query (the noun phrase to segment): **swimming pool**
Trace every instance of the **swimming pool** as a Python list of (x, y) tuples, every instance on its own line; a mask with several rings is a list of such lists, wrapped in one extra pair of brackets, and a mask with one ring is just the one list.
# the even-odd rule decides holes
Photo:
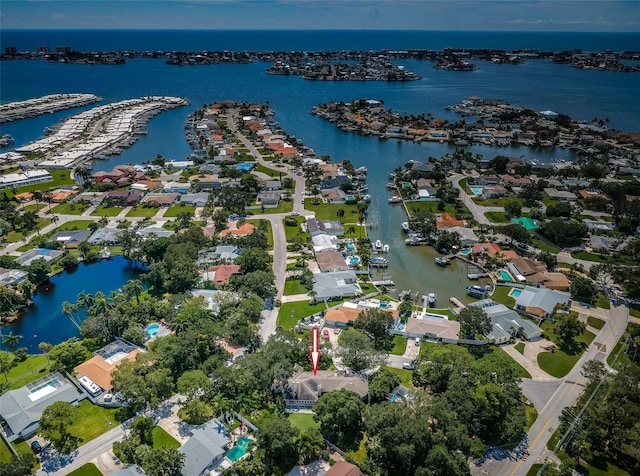
[(236, 443), (237, 444), (226, 453), (226, 457), (233, 462), (244, 456), (247, 452), (247, 447), (248, 449), (249, 444), (253, 442), (253, 440), (245, 436), (241, 436)]
[(472, 192), (476, 195), (481, 195), (483, 192), (483, 188), (481, 187), (469, 187)]
[(517, 298), (518, 297), (521, 295), (522, 290), (518, 288), (512, 288), (509, 294), (509, 296)]
[(354, 251), (355, 249), (355, 247), (353, 243), (350, 242), (346, 244), (346, 248), (351, 251)]
[(522, 225), (522, 226), (528, 230), (536, 229), (538, 228), (538, 224), (532, 219), (528, 217), (517, 217), (519, 218), (515, 218), (511, 219), (511, 223), (518, 224)]
[(145, 328), (146, 333), (150, 336), (154, 336), (157, 335), (160, 325), (155, 323), (147, 326), (146, 330)]
[(360, 262), (360, 258), (356, 256), (353, 256), (349, 258), (349, 265), (352, 266), (359, 266)]
[(503, 270), (499, 271), (499, 274), (502, 280), (507, 281), (512, 281), (512, 279), (510, 275), (505, 271), (501, 271)]
[(460, 254), (465, 255), (465, 256), (471, 253), (471, 250), (469, 249), (462, 249), (461, 251), (460, 249)]

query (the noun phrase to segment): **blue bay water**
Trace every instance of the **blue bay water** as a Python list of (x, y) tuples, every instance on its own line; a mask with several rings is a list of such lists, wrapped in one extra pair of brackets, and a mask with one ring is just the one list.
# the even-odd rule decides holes
[[(265, 75), (266, 63), (188, 67), (166, 65), (163, 60), (134, 59), (120, 66), (55, 64), (42, 61), (5, 61), (0, 72), (0, 94), (2, 103), (61, 92), (84, 92), (98, 94), (107, 102), (155, 94), (183, 96), (191, 101), (190, 106), (163, 113), (150, 120), (147, 134), (119, 156), (94, 164), (94, 170), (108, 170), (119, 163), (139, 163), (153, 159), (158, 153), (168, 158), (183, 159), (190, 153), (183, 131), (183, 124), (188, 114), (203, 104), (226, 99), (263, 103), (267, 101), (286, 131), (300, 139), (320, 155), (330, 155), (333, 161), (349, 159), (357, 166), (364, 165), (369, 169), (369, 190), (373, 197), (368, 220), (374, 224), (370, 237), (391, 245), (389, 270), (399, 289), (437, 293), (440, 306), (445, 306), (449, 296), (462, 297), (468, 282), (463, 264), (442, 268), (434, 266), (435, 251), (424, 247), (405, 247), (399, 223), (407, 219), (401, 207), (388, 205), (385, 185), (388, 173), (410, 160), (424, 160), (430, 156), (439, 157), (453, 149), (446, 144), (387, 141), (342, 132), (329, 123), (309, 113), (317, 103), (358, 98), (381, 98), (390, 109), (406, 113), (431, 113), (438, 118), (457, 119), (456, 115), (443, 108), (471, 96), (499, 98), (537, 110), (551, 109), (586, 121), (596, 116), (610, 119), (610, 127), (622, 130), (640, 130), (640, 83), (636, 74), (579, 70), (542, 60), (529, 61), (522, 65), (496, 65), (479, 62), (479, 70), (468, 73), (435, 70), (431, 62), (411, 61), (398, 62), (422, 76), (420, 81), (401, 83), (373, 82), (314, 82), (295, 77)], [(565, 48), (602, 49), (640, 49), (639, 35), (595, 34), (501, 34), (425, 32), (269, 32), (163, 32), (33, 32), (32, 36), (2, 31), (2, 42), (10, 40), (20, 49), (28, 49), (40, 44), (71, 45), (81, 50), (234, 49), (272, 50), (390, 48), (465, 46), (507, 48), (527, 47), (556, 50)], [(44, 128), (80, 110), (74, 109), (3, 125), (2, 132), (13, 135), (18, 146), (40, 137)], [(501, 149), (474, 145), (467, 150), (491, 157), (498, 153), (542, 160), (574, 158), (568, 150), (534, 150), (524, 147)], [(74, 291), (65, 300), (76, 300)]]

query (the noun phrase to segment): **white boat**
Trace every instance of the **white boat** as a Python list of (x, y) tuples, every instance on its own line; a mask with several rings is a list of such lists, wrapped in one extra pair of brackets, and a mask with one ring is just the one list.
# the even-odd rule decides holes
[(383, 253), (388, 253), (390, 249), (389, 245), (388, 244), (384, 244), (382, 248)]
[(363, 196), (362, 199), (365, 203), (369, 203), (371, 200), (371, 195), (367, 194)]
[(428, 301), (429, 307), (434, 308), (436, 304), (436, 297), (435, 293), (429, 293), (428, 296)]
[(382, 250), (382, 244), (381, 240), (376, 240), (374, 244), (374, 249), (377, 250)]
[(386, 184), (386, 188), (391, 189), (396, 188), (395, 184), (392, 182), (390, 182)]
[(109, 249), (105, 246), (102, 251), (101, 256), (102, 259), (108, 259), (111, 257), (111, 253)]
[(391, 203), (398, 203), (402, 202), (402, 198), (396, 195), (394, 195), (388, 199), (388, 202)]
[(410, 228), (409, 222), (402, 222), (401, 225), (403, 231), (408, 234), (413, 233), (415, 234), (416, 232)]

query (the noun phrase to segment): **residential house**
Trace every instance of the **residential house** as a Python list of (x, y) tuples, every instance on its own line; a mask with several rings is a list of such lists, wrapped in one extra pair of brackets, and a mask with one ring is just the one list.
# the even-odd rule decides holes
[(501, 181), (500, 177), (496, 176), (479, 176), (474, 178), (474, 181), (476, 185), (485, 186), (492, 186), (497, 185), (501, 183)]
[(590, 247), (594, 250), (598, 251), (602, 251), (619, 250), (623, 249), (629, 244), (625, 241), (622, 241), (620, 238), (595, 235), (591, 234), (589, 238)]
[(240, 237), (244, 237), (249, 235), (253, 233), (255, 229), (254, 225), (250, 223), (244, 223), (239, 227), (235, 229), (229, 229), (221, 231), (220, 236), (223, 238), (227, 236)]
[(65, 248), (77, 248), (81, 242), (88, 240), (92, 232), (88, 230), (76, 230), (74, 231), (65, 231), (54, 234), (51, 238), (52, 241), (57, 241), (62, 243)]
[(410, 170), (412, 171), (410, 172), (430, 173), (436, 170), (436, 164), (430, 162), (424, 163), (416, 161), (414, 161), (411, 166)]
[(285, 401), (287, 407), (292, 408), (311, 408), (323, 394), (344, 389), (352, 391), (358, 394), (363, 400), (368, 394), (368, 381), (366, 376), (356, 375), (347, 375), (346, 373), (333, 370), (319, 370), (315, 373), (311, 371), (304, 371), (297, 363), (294, 369), (294, 374), (288, 379)]
[(337, 250), (339, 246), (339, 241), (337, 237), (333, 235), (329, 235), (324, 233), (320, 233), (312, 236), (313, 247), (315, 252), (317, 253), (324, 250)]
[(26, 267), (31, 265), (34, 260), (43, 259), (49, 262), (52, 262), (61, 257), (65, 254), (64, 251), (39, 248), (34, 248), (30, 250), (23, 253), (20, 257), (16, 258), (15, 262), (18, 264)]
[(220, 173), (220, 166), (213, 164), (204, 164), (199, 167), (199, 173), (202, 174), (209, 174), (216, 175)]
[(137, 205), (142, 197), (142, 193), (138, 190), (113, 190), (106, 192), (103, 202), (108, 205), (115, 206), (132, 206)]
[(88, 203), (92, 206), (97, 206), (101, 204), (106, 195), (106, 192), (84, 192), (77, 195), (73, 198), (73, 202), (78, 203), (83, 201)]
[(175, 193), (179, 194), (188, 193), (190, 189), (190, 183), (170, 182), (166, 182), (163, 187), (163, 191), (166, 193)]
[(119, 244), (119, 235), (123, 230), (117, 228), (111, 227), (106, 227), (98, 229), (94, 232), (88, 240), (90, 244), (95, 245), (100, 245), (113, 246)]
[(15, 390), (10, 390), (0, 396), (0, 426), (6, 438), (10, 443), (20, 438), (25, 440), (35, 435), (39, 426), (39, 421), (44, 409), (53, 403), (60, 401), (76, 404), (85, 397), (81, 392), (58, 372), (54, 372)]
[(348, 307), (344, 305), (336, 309), (334, 308), (327, 310), (324, 316), (324, 322), (325, 326), (337, 328), (346, 328), (350, 326), (353, 326), (358, 317), (363, 310), (358, 308)]
[(590, 186), (590, 182), (586, 180), (576, 179), (566, 178), (568, 179), (563, 179), (562, 182), (564, 186), (569, 188), (574, 187), (588, 187)]
[(344, 229), (341, 223), (337, 221), (327, 221), (319, 220), (315, 218), (308, 218), (306, 222), (307, 232), (312, 236), (319, 234), (327, 234), (335, 236), (344, 236)]
[(616, 226), (615, 222), (601, 221), (594, 220), (588, 219), (582, 219), (583, 223), (585, 223), (590, 230), (595, 231), (599, 231), (610, 232), (616, 230)]
[(496, 302), (490, 299), (485, 299), (469, 304), (469, 306), (479, 307), (485, 310), (492, 323), (493, 329), (487, 336), (494, 343), (499, 344), (507, 342), (518, 333), (528, 340), (534, 339), (540, 337), (544, 331), (541, 328), (532, 322), (521, 317), (518, 313), (504, 305)]
[(198, 181), (192, 183), (192, 186), (195, 191), (208, 191), (221, 190), (222, 186), (222, 182), (215, 178), (203, 178)]
[(473, 245), (472, 252), (477, 255), (483, 255), (503, 261), (511, 260), (520, 256), (515, 251), (511, 250), (502, 250), (497, 244), (493, 243), (478, 243)]
[(550, 199), (568, 202), (572, 202), (577, 201), (577, 196), (573, 192), (558, 190), (554, 188), (544, 188), (543, 190), (546, 196), (550, 198)]
[(456, 321), (440, 318), (433, 317), (425, 313), (420, 312), (414, 313), (417, 317), (408, 318), (404, 331), (407, 337), (434, 340), (440, 342), (455, 344), (458, 342), (460, 331), (460, 323)]
[(478, 243), (478, 238), (472, 229), (470, 228), (459, 226), (455, 226), (448, 228), (448, 231), (457, 233), (460, 237), (461, 246), (465, 247), (472, 246)]
[(232, 275), (241, 273), (239, 265), (217, 265), (210, 267), (205, 271), (201, 274), (203, 281), (208, 281), (213, 283), (216, 287), (220, 287), (226, 284), (229, 280)]
[(9, 286), (14, 286), (25, 280), (28, 275), (28, 272), (22, 270), (16, 269), (10, 269), (0, 268), (0, 285)]
[(137, 355), (145, 351), (122, 339), (119, 338), (93, 353), (93, 357), (75, 367), (76, 378), (89, 394), (95, 397), (104, 391), (109, 391), (113, 389), (112, 374), (121, 363), (127, 361), (131, 362), (135, 361)]
[(322, 198), (326, 203), (333, 204), (345, 204), (347, 200), (347, 194), (343, 191), (339, 189), (330, 189), (328, 190), (323, 190), (321, 193)]
[(154, 238), (164, 237), (168, 237), (174, 234), (175, 232), (171, 230), (167, 230), (162, 228), (163, 227), (152, 225), (142, 228), (137, 231), (138, 235), (139, 235), (145, 239), (153, 237)]
[(335, 250), (327, 249), (316, 253), (316, 260), (318, 264), (320, 271), (324, 273), (326, 272), (343, 271), (349, 270), (345, 260), (341, 252)]
[(453, 227), (464, 227), (466, 223), (462, 220), (458, 220), (452, 215), (448, 213), (440, 213), (436, 218), (436, 227), (439, 229), (447, 229)]
[(346, 297), (350, 297), (361, 294), (361, 290), (357, 283), (357, 278), (355, 272), (351, 271), (339, 271), (341, 272), (318, 273), (314, 274), (314, 282), (315, 300), (318, 301), (337, 299), (342, 299)]
[(515, 309), (524, 314), (539, 319), (546, 319), (550, 318), (555, 310), (559, 307), (566, 307), (570, 305), (570, 293), (549, 289), (528, 286), (522, 289), (521, 293), (516, 300)]
[(242, 249), (232, 245), (218, 245), (213, 253), (213, 258), (220, 261), (227, 263), (233, 263), (240, 254)]
[(587, 189), (582, 189), (578, 191), (578, 193), (582, 199), (590, 199), (597, 198), (605, 200), (610, 202), (610, 198), (600, 190), (596, 189), (589, 188)]
[(205, 207), (209, 200), (210, 194), (206, 192), (199, 192), (197, 193), (186, 193), (180, 196), (179, 201), (180, 205), (188, 205), (198, 207)]
[(206, 470), (211, 469), (218, 465), (224, 458), (225, 448), (230, 444), (230, 436), (222, 423), (214, 419), (192, 430), (190, 438), (177, 450), (181, 453), (185, 455), (184, 464), (182, 471), (183, 476), (199, 476), (203, 474), (210, 474)]
[(277, 206), (281, 198), (281, 191), (262, 191), (257, 194), (256, 201), (262, 205), (269, 206)]
[(363, 474), (359, 468), (355, 465), (346, 461), (342, 460), (335, 463), (325, 474), (325, 476), (360, 476)]
[(263, 190), (270, 191), (272, 191), (281, 190), (282, 186), (282, 184), (280, 180), (265, 180), (263, 181), (262, 182)]
[(491, 186), (484, 186), (482, 194), (487, 198), (494, 198), (506, 196), (508, 192), (507, 189), (499, 185), (493, 185)]
[(336, 189), (340, 189), (342, 185), (351, 183), (351, 179), (345, 175), (337, 175), (337, 176), (327, 180), (322, 181), (319, 187), (321, 191), (325, 190)]
[(175, 203), (178, 199), (179, 195), (175, 193), (149, 193), (143, 198), (142, 203), (147, 203), (151, 205), (162, 207), (168, 207)]

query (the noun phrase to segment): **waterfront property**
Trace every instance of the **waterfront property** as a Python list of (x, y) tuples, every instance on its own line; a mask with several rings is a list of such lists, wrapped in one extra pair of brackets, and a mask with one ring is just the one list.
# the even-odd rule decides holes
[(53, 181), (52, 175), (47, 170), (25, 170), (25, 171), (7, 174), (0, 176), (0, 189), (14, 188), (48, 182)]
[(559, 307), (566, 307), (570, 306), (570, 293), (561, 291), (543, 288), (538, 288), (527, 286), (522, 291), (516, 301), (515, 309), (523, 314), (528, 315), (537, 319), (545, 319), (550, 318), (555, 310)]
[(460, 322), (449, 320), (442, 316), (421, 312), (414, 312), (412, 317), (408, 319), (404, 329), (404, 336), (411, 338), (417, 338), (439, 342), (456, 344), (460, 336)]
[(334, 370), (320, 370), (315, 374), (311, 371), (303, 371), (303, 369), (296, 363), (294, 375), (289, 378), (285, 395), (285, 404), (288, 409), (292, 409), (311, 408), (318, 400), (322, 394), (338, 390), (344, 389), (352, 391), (358, 394), (363, 400), (368, 394), (368, 381), (366, 376), (356, 375), (346, 375), (342, 372), (338, 372)]
[(314, 274), (314, 289), (316, 293), (315, 298), (316, 301), (326, 301), (334, 299), (341, 299), (346, 297), (350, 297), (361, 294), (362, 292), (358, 284), (355, 272), (350, 271), (344, 271), (324, 273), (318, 273)]
[(534, 339), (540, 337), (543, 332), (542, 328), (530, 321), (522, 318), (518, 313), (504, 305), (496, 302), (490, 299), (484, 299), (469, 305), (484, 309), (491, 321), (493, 329), (486, 337), (491, 341), (496, 344), (506, 343), (514, 336), (518, 334), (528, 340)]
[(70, 403), (76, 403), (85, 397), (66, 379), (59, 372), (55, 372), (16, 390), (11, 390), (0, 396), (0, 418), (1, 430), (8, 441), (12, 442), (19, 438), (26, 439), (34, 435), (39, 427), (39, 420), (45, 408), (57, 401), (64, 401)]

